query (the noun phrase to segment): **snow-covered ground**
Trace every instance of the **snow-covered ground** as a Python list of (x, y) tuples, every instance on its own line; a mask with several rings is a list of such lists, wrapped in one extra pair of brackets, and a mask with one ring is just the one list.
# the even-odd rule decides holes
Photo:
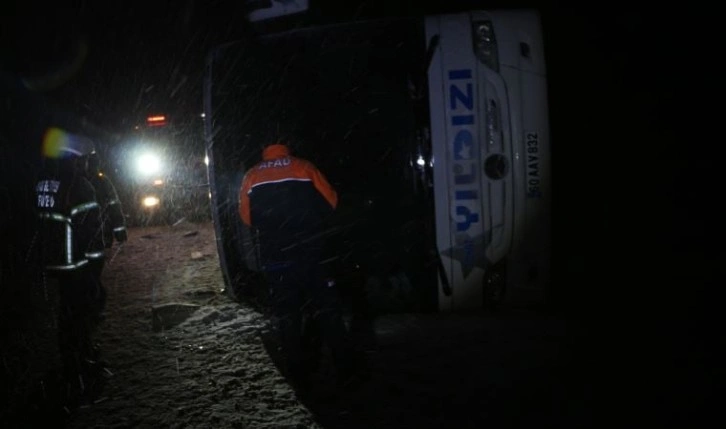
[[(222, 291), (224, 285), (218, 262), (212, 224), (183, 223), (176, 226), (133, 228), (128, 242), (120, 249), (111, 249), (103, 280), (108, 290), (108, 314), (99, 336), (104, 361), (108, 362), (108, 380), (96, 404), (67, 412), (38, 392), (30, 396), (20, 427), (31, 427), (38, 419), (72, 428), (480, 428), (487, 426), (567, 427), (585, 425), (590, 412), (586, 385), (574, 378), (569, 364), (578, 357), (570, 355), (568, 327), (563, 321), (524, 313), (505, 313), (493, 316), (482, 313), (456, 314), (389, 314), (376, 319), (377, 345), (369, 350), (372, 380), (351, 390), (337, 390), (325, 360), (308, 395), (298, 395), (286, 382), (277, 368), (276, 346), (267, 317), (251, 307), (231, 301)], [(52, 368), (58, 351), (40, 357), (49, 361), (40, 367)]]

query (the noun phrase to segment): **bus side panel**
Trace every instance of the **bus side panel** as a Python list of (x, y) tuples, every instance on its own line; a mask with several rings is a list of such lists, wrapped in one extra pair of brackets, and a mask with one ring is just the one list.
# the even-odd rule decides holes
[[(436, 233), (436, 240), (437, 250), (443, 262), (443, 273), (449, 284), (453, 283), (453, 274), (452, 259), (444, 255), (444, 250), (452, 248), (450, 227), (451, 219), (449, 213), (449, 195), (448, 172), (446, 168), (446, 139), (445, 114), (441, 106), (445, 106), (444, 96), (445, 92), (441, 55), (441, 49), (437, 48), (428, 70), (431, 125), (430, 135), (434, 162), (433, 174)], [(439, 275), (438, 284), (439, 310), (444, 311), (449, 311), (453, 309), (453, 297), (446, 294), (441, 272)], [(440, 36), (440, 25), (438, 17), (426, 18), (426, 39), (428, 44), (435, 37)]]
[(540, 299), (549, 280), (551, 251), (551, 169), (549, 131), (547, 107), (546, 81), (544, 77), (523, 72), (519, 77), (521, 82), (520, 104), (521, 112), (519, 136), (521, 140), (518, 168), (521, 186), (525, 191), (520, 193), (520, 209), (516, 235), (518, 238), (513, 249), (510, 266), (517, 268), (511, 271), (510, 283), (512, 291), (521, 295), (519, 301), (525, 302)]
[[(484, 236), (482, 202), (487, 200), (481, 179), (480, 127), (479, 86), (477, 80), (477, 60), (473, 54), (471, 28), (468, 14), (438, 16), (440, 40), (439, 51), (429, 70), (429, 77), (436, 88), (441, 88), (442, 94), (430, 94), (432, 127), (444, 128), (444, 132), (432, 132), (432, 142), (437, 163), (435, 176), (446, 188), (437, 187), (437, 232), (438, 244), (444, 264), (451, 264), (451, 274), (452, 300), (447, 309), (479, 308), (483, 303), (482, 284), (486, 259), (484, 255)], [(447, 202), (439, 201), (443, 195), (449, 198)], [(448, 240), (442, 241), (444, 232), (448, 234)], [(442, 183), (441, 176), (446, 176), (446, 181)], [(447, 219), (442, 218), (445, 209)], [(437, 116), (436, 110), (444, 112)]]
[[(512, 146), (517, 139), (512, 138), (509, 92), (510, 87), (499, 73), (483, 65), (479, 65), (479, 73), (482, 84), (480, 94), (480, 104), (485, 110), (480, 112), (482, 144), (481, 143), (482, 161), (481, 168), (484, 173), (481, 178), (485, 190), (482, 209), (484, 226), (486, 233), (485, 247), (487, 261), (491, 264), (495, 264), (506, 258), (510, 253), (514, 226), (515, 212), (514, 201), (517, 195), (512, 168), (502, 167), (493, 168), (498, 174), (493, 171), (487, 175), (485, 165), (500, 158), (499, 165), (509, 165), (512, 161)], [(490, 118), (490, 105), (495, 105), (496, 113)], [(487, 128), (492, 130), (492, 136), (487, 136)]]
[(517, 193), (516, 198), (515, 228), (513, 246), (508, 262), (508, 301), (520, 304), (542, 302), (550, 276), (551, 246), (551, 184), (549, 126), (546, 79), (541, 29), (538, 15), (531, 11), (499, 12), (492, 14), (501, 29), (512, 29), (498, 33), (502, 67), (501, 73), (507, 83), (510, 99), (514, 107), (511, 120), (513, 143), (513, 162)]
[(543, 39), (539, 14), (533, 10), (511, 10), (507, 11), (496, 11), (488, 13), (496, 24), (499, 57), (501, 68), (512, 67), (527, 73), (532, 73), (538, 75), (546, 75), (546, 70), (544, 56)]

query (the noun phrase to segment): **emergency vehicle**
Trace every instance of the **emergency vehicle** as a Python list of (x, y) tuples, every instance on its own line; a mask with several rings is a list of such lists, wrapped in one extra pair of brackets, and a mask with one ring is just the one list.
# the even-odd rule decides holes
[(124, 209), (129, 213), (131, 225), (172, 224), (182, 219), (196, 220), (209, 218), (209, 193), (203, 145), (200, 137), (197, 142), (187, 129), (180, 129), (173, 124), (167, 115), (155, 113), (148, 115), (143, 123), (135, 125), (123, 145), (122, 154), (116, 156), (123, 161), (122, 174), (124, 183), (120, 186), (124, 195), (122, 199), (125, 203)]
[[(227, 288), (237, 297), (252, 289), (258, 276), (254, 235), (238, 218), (239, 186), (246, 170), (259, 161), (264, 128), (277, 123), (294, 128), (293, 154), (316, 163), (340, 195), (337, 223), (331, 227), (343, 277), (355, 269), (369, 288), (399, 300), (402, 310), (449, 311), (542, 303), (550, 280), (550, 240), (551, 172), (546, 70), (540, 18), (536, 11), (520, 9), (464, 12), (412, 18), (386, 18), (297, 28), (218, 46), (208, 55), (204, 88), (205, 137), (218, 250)], [(271, 13), (256, 14), (267, 20)]]

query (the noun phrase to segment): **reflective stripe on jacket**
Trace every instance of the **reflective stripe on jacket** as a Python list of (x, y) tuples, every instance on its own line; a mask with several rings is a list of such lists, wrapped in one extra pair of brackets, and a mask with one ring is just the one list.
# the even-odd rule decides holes
[(39, 221), (39, 244), (43, 267), (48, 270), (61, 271), (74, 270), (86, 264), (89, 256), (95, 257), (99, 251), (103, 252), (103, 243), (101, 237), (100, 207), (96, 201), (92, 185), (84, 178), (79, 176), (65, 175), (58, 177), (54, 175), (42, 176), (36, 186), (37, 206)]

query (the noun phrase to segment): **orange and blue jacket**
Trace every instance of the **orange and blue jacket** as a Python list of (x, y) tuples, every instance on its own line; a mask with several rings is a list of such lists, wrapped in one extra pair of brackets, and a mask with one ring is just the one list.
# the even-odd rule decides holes
[(337, 193), (318, 169), (309, 161), (291, 156), (287, 146), (280, 144), (274, 144), (264, 148), (262, 160), (245, 174), (240, 191), (239, 215), (244, 223), (257, 229), (259, 233), (260, 256), (263, 264), (286, 261), (304, 256), (299, 252), (309, 252), (324, 231), (326, 220), (336, 207), (338, 202)]

